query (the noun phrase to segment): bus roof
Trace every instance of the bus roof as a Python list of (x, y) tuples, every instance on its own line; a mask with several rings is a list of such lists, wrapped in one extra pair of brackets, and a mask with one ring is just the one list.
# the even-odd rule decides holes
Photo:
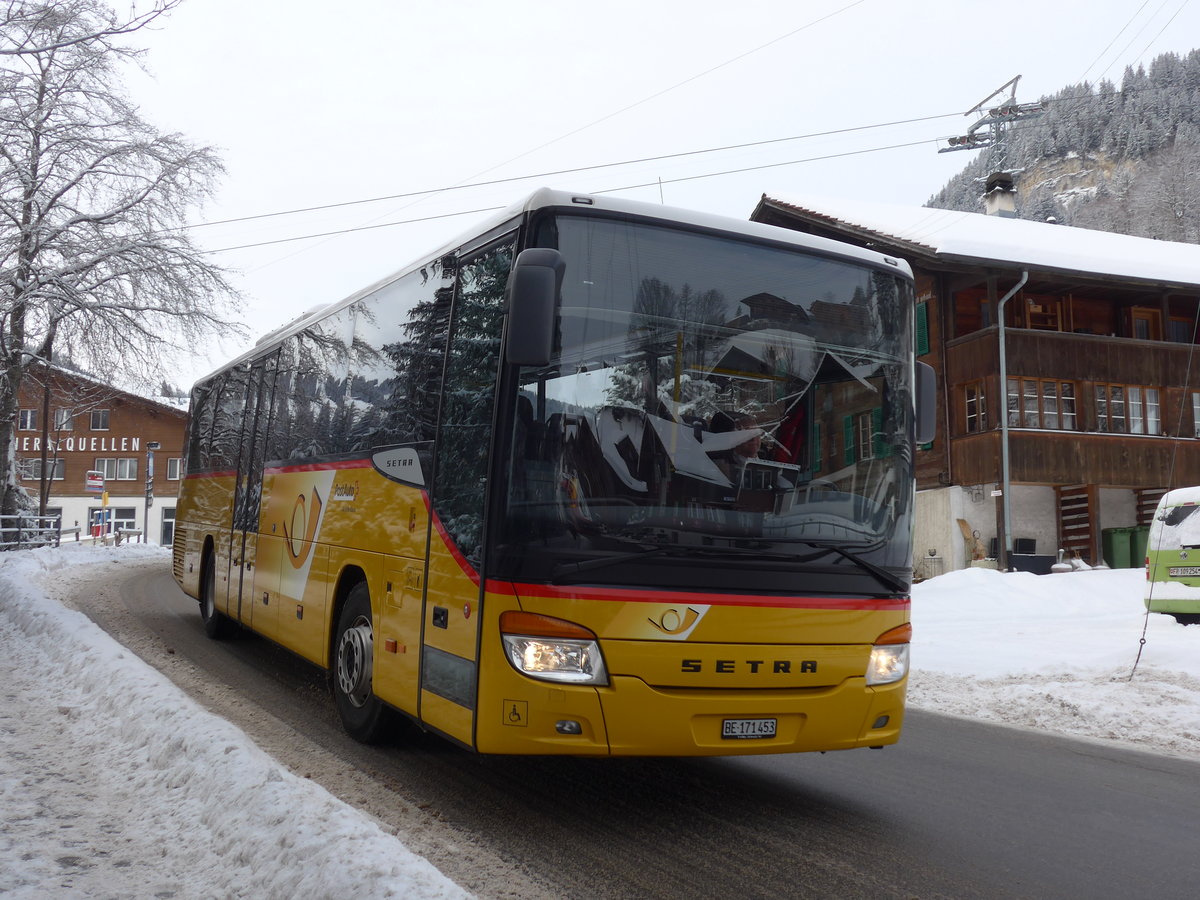
[(660, 221), (665, 225), (681, 225), (699, 230), (788, 246), (851, 263), (883, 269), (908, 278), (913, 276), (907, 261), (852, 245), (775, 226), (690, 210), (624, 199), (541, 188), (520, 201), (481, 220), (468, 231), (392, 273), (340, 300), (310, 309), (297, 318), (260, 337), (252, 348), (209, 374), (205, 379), (229, 366), (252, 359), (261, 353), (263, 347), (300, 331), (314, 321), (351, 304), (398, 279), (431, 260), (436, 259), (510, 222), (541, 209), (572, 209), (648, 221)]

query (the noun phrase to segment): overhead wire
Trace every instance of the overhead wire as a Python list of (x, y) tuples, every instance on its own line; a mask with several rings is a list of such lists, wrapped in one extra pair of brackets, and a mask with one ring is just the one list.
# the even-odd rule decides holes
[[(470, 181), (581, 132), (708, 75), (841, 14), (867, 1), (865, 0), (851, 0), (853, 1), (829, 13), (812, 20), (803, 25), (672, 85), (647, 96), (636, 102), (610, 113), (507, 160), (464, 178), (463, 182)], [(418, 197), (400, 208), (405, 209), (421, 201), (424, 197)], [(360, 227), (366, 227), (389, 213), (385, 213), (375, 219), (362, 223)], [(266, 265), (272, 265), (289, 257), (284, 257)]]
[(1138, 55), (1136, 59), (1140, 60), (1144, 56), (1158, 39), (1178, 16), (1188, 4), (1191, 0), (1184, 0), (1181, 4), (1162, 27), (1147, 44)]
[[(409, 192), (208, 222), (186, 227), (233, 224), (275, 217), (321, 211), (399, 198), (425, 196), (453, 191), (617, 167), (755, 147), (811, 138), (824, 137), (961, 116), (962, 112), (957, 111), (813, 133), (635, 159), (577, 167), (492, 180)], [(943, 138), (931, 137), (915, 141), (884, 145), (788, 160), (672, 178), (657, 177), (653, 180), (593, 190), (598, 195), (725, 176), (860, 155), (908, 148), (939, 141)], [(216, 248), (207, 252), (219, 253), (335, 236), (464, 215), (499, 210), (501, 206), (489, 207), (399, 220), (383, 223), (371, 223), (347, 228)], [(1044, 127), (1030, 124), (1029, 128)]]
[[(426, 196), (601, 170), (767, 146), (803, 140), (836, 136), (879, 129), (961, 117), (961, 110), (788, 136), (588, 165), (530, 173), (485, 181), (467, 182), (451, 185), (268, 212), (183, 225), (171, 230), (177, 231), (244, 223), (294, 215), (300, 215), (380, 202)], [(944, 139), (938, 136), (918, 141), (880, 146), (739, 169), (732, 169), (675, 179), (663, 179), (663, 184), (734, 174), (761, 168), (781, 167), (842, 157), (905, 148)], [(367, 225), (283, 239), (275, 243), (328, 236), (379, 227), (425, 221), (424, 217), (377, 226)], [(593, 192), (606, 193), (658, 185), (657, 179), (652, 183), (643, 183)], [(1086, 98), (1081, 96), (1056, 98), (1056, 102), (1069, 102)], [(240, 245), (208, 252), (221, 252), (244, 247)], [(260, 246), (273, 243), (269, 241), (243, 246)], [(1023, 127), (1031, 130), (1043, 126), (1031, 124)]]
[(291, 209), (203, 222), (182, 226), (178, 230), (193, 229), (246, 222), (270, 218), (331, 210), (350, 206), (404, 199), (483, 187), (490, 187), (520, 181), (561, 176), (624, 166), (666, 161), (701, 155), (747, 149), (795, 141), (834, 136), (870, 130), (925, 122), (961, 116), (960, 112), (931, 115), (784, 137), (658, 155), (513, 176), (485, 181), (465, 182), (452, 185)]
[[(1143, 2), (1126, 23), (1118, 32), (1109, 43), (1084, 71), (1080, 79), (1081, 82), (1085, 81), (1088, 73), (1107, 53), (1121, 36), (1125, 32), (1141, 13), (1144, 8), (1149, 4), (1150, 0), (1143, 0)], [(1111, 62), (1108, 68), (1107, 66), (1104, 73), (1111, 67)]]
[[(657, 178), (651, 181), (591, 191), (595, 194), (606, 194), (654, 186), (680, 183), (768, 169), (906, 148), (928, 144), (935, 139), (928, 138), (915, 141), (841, 152), (784, 161), (724, 170), (674, 178)], [(207, 252), (217, 253), (333, 236), (355, 232), (415, 223), (466, 214), (492, 211), (502, 208), (497, 206), (383, 223), (357, 226), (342, 229), (212, 249)], [(507, 180), (525, 180), (542, 176), (531, 175)], [(609, 166), (624, 165), (629, 163), (617, 163)], [(591, 168), (603, 168), (607, 166), (596, 166)], [(418, 193), (435, 193), (431, 191)]]
[(1137, 31), (1129, 40), (1117, 56), (1105, 69), (1101, 74), (1102, 77), (1125, 55), (1133, 44), (1141, 35), (1167, 4), (1168, 0), (1163, 0), (1154, 12), (1141, 26)]

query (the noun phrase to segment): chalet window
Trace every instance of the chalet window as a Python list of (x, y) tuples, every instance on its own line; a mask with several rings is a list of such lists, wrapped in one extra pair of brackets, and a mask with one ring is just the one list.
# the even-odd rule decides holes
[(1015, 427), (1072, 430), (1077, 429), (1077, 421), (1075, 387), (1073, 383), (1029, 378), (1008, 378), (1007, 405), (1008, 426)]
[(91, 411), (90, 415), (91, 423), (91, 430), (96, 431), (101, 430), (105, 431), (109, 430), (109, 409), (98, 409)]
[(113, 458), (95, 458), (94, 471), (101, 472), (106, 481), (116, 480), (116, 460)]
[(38, 418), (36, 409), (21, 409), (19, 412), (19, 422), (18, 429), (24, 431), (34, 431), (38, 430)]
[(916, 305), (916, 356), (927, 355), (930, 351), (928, 312), (928, 303), (923, 302)]
[(1192, 400), (1194, 437), (1200, 438), (1200, 392), (1193, 392), (1191, 396)]
[(1140, 386), (1096, 384), (1097, 429), (1102, 432), (1127, 434), (1161, 434), (1161, 409), (1158, 389)]
[(136, 458), (120, 458), (116, 460), (116, 480), (136, 480), (137, 476), (137, 467), (138, 459)]
[(71, 410), (62, 408), (54, 410), (54, 431), (69, 431), (73, 430), (73, 414)]
[(1168, 339), (1173, 342), (1180, 343), (1193, 343), (1193, 334), (1196, 328), (1196, 324), (1192, 319), (1177, 317), (1171, 317), (1168, 322)]
[(965, 386), (965, 408), (966, 414), (965, 418), (966, 432), (971, 433), (987, 431), (986, 400), (982, 385), (977, 383)]
[(182, 458), (168, 458), (167, 463), (167, 480), (179, 480), (181, 476)]
[(1133, 307), (1130, 312), (1132, 336), (1136, 339), (1145, 340), (1161, 340), (1161, 311), (1144, 307)]

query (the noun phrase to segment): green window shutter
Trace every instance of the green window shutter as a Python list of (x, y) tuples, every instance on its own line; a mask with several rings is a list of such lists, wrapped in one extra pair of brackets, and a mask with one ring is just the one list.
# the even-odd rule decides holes
[(849, 415), (844, 417), (843, 421), (844, 451), (844, 465), (852, 465), (855, 461), (855, 442), (854, 417)]
[(891, 446), (886, 440), (883, 431), (883, 411), (880, 406), (871, 410), (872, 425), (872, 450), (874, 458), (888, 458), (891, 454)]
[(928, 304), (923, 302), (916, 305), (916, 355), (921, 356), (926, 355), (930, 352), (928, 318)]
[(811, 471), (815, 474), (820, 472), (822, 463), (821, 429), (820, 422), (813, 422), (812, 428), (811, 455)]

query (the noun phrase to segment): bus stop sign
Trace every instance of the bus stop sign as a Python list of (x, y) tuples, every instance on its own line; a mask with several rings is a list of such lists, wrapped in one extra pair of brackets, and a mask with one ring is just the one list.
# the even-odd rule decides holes
[(95, 470), (88, 470), (85, 475), (85, 490), (89, 492), (100, 493), (104, 491), (104, 485), (105, 481), (103, 472)]

